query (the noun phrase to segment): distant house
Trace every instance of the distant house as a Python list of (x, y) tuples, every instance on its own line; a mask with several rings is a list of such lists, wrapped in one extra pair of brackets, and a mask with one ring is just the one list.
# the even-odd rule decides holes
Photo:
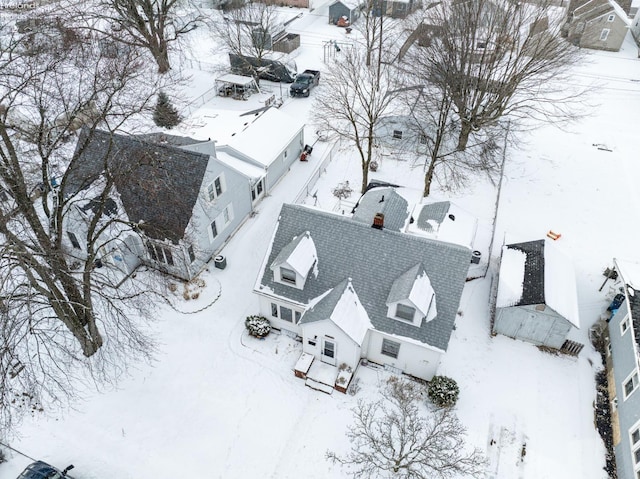
[(359, 17), (361, 12), (362, 6), (361, 0), (337, 0), (330, 4), (328, 20), (330, 24), (337, 24), (341, 17), (345, 17), (349, 25), (353, 24)]
[(614, 297), (610, 307), (611, 315), (608, 325), (608, 338), (606, 344), (606, 360), (612, 427), (613, 442), (618, 479), (635, 479), (640, 476), (640, 366), (640, 263), (614, 259), (615, 270), (618, 274), (617, 281), (612, 289)]
[(285, 6), (303, 8), (309, 8), (309, 0), (263, 0), (263, 3), (270, 5)]
[[(283, 205), (274, 234), (254, 289), (259, 298), (261, 314), (268, 318), (274, 327), (302, 338), (306, 369), (310, 362), (355, 370), (362, 359), (427, 380), (436, 374), (440, 360), (447, 348), (456, 317), (471, 255), (469, 248), (407, 234), (398, 230), (399, 223), (392, 218), (395, 207), (370, 222), (296, 205)], [(406, 216), (407, 210), (401, 208), (397, 210)]]
[(582, 48), (586, 48), (611, 51), (619, 51), (631, 23), (626, 13), (615, 0), (590, 0), (574, 4), (568, 20), (567, 29), (567, 37), (570, 42)]
[(275, 185), (299, 156), (303, 146), (303, 125), (274, 108), (246, 120), (244, 129), (234, 136), (234, 146), (224, 145), (217, 147), (214, 141), (162, 134), (135, 136), (96, 131), (89, 139), (86, 130), (79, 138), (77, 148), (78, 160), (69, 180), (63, 187), (63, 195), (76, 198), (66, 215), (67, 248), (80, 258), (85, 253), (83, 247), (94, 208), (101, 207), (101, 200), (92, 196), (93, 184), (102, 180), (106, 174), (113, 178), (113, 189), (109, 196), (109, 209), (129, 228), (104, 231), (104, 246), (101, 250), (101, 262), (129, 273), (142, 263), (187, 280), (198, 274), (251, 213), (256, 205)]
[(571, 261), (548, 241), (539, 240), (522, 243), (511, 244), (503, 246), (499, 276), (493, 332), (539, 345), (560, 349), (563, 345), (569, 333), (573, 328), (580, 328), (575, 275)]
[(640, 9), (638, 10), (637, 10), (631, 23), (630, 28), (634, 39), (639, 46), (640, 46)]
[[(247, 176), (217, 160), (213, 142), (195, 142), (189, 139), (176, 139), (181, 145), (159, 144), (132, 136), (95, 131), (89, 140), (84, 130), (78, 141), (78, 160), (63, 188), (63, 195), (75, 198), (65, 216), (67, 236), (65, 241), (73, 255), (82, 256), (86, 235), (95, 208), (107, 208), (106, 212), (129, 228), (104, 230), (104, 243), (100, 250), (100, 264), (111, 265), (128, 274), (142, 263), (184, 279), (190, 279), (198, 273), (251, 212), (250, 182)], [(92, 196), (94, 186), (108, 177), (114, 182), (106, 202)]]

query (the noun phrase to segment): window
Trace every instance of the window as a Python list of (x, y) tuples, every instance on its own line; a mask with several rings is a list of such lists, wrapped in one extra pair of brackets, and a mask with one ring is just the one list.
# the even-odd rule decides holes
[(400, 130), (394, 130), (392, 136), (395, 139), (402, 139), (403, 135), (403, 132)]
[(621, 335), (623, 335), (628, 331), (629, 327), (629, 318), (628, 316), (620, 323)]
[(211, 224), (210, 227), (210, 229), (212, 237), (211, 239), (215, 239), (218, 235), (218, 231), (215, 219)]
[(228, 225), (233, 219), (233, 213), (232, 204), (230, 204), (224, 209), (223, 214), (223, 216), (225, 225)]
[(635, 464), (639, 464), (640, 462), (640, 448), (634, 451), (634, 462)]
[(191, 244), (188, 249), (188, 255), (191, 263), (193, 263), (195, 260), (196, 259), (193, 246)]
[(289, 308), (282, 306), (280, 306), (280, 316), (282, 320), (289, 322), (293, 322), (293, 311)]
[(223, 174), (214, 179), (214, 181), (208, 185), (207, 190), (207, 197), (209, 201), (213, 201), (223, 194), (225, 190), (225, 186)]
[(612, 14), (608, 16), (607, 21), (609, 22), (613, 22), (615, 20), (615, 16), (616, 15)]
[(640, 441), (640, 426), (632, 430), (630, 434), (632, 447), (637, 445)]
[(625, 397), (625, 400), (637, 389), (638, 385), (638, 375), (635, 371), (623, 384), (624, 393)]
[(385, 339), (383, 339), (382, 344), (381, 354), (397, 359), (398, 357), (400, 347), (400, 343)]
[(70, 240), (70, 241), (75, 249), (81, 249), (81, 247), (78, 240), (76, 236), (73, 232), (68, 231), (67, 233)]
[(8, 193), (7, 192), (4, 188), (0, 187), (0, 201), (8, 201), (9, 197)]
[(397, 304), (395, 316), (400, 319), (411, 321), (413, 321), (415, 313), (415, 308), (401, 304)]
[(608, 37), (608, 35), (610, 31), (609, 29), (603, 29), (600, 36), (600, 40), (602, 41), (606, 41)]
[(297, 311), (294, 311), (295, 320), (295, 324), (298, 324), (300, 322), (301, 316), (301, 312)]
[(152, 260), (163, 263), (173, 266), (174, 262), (172, 252), (170, 248), (158, 244), (154, 244), (151, 242), (146, 242), (147, 250)]
[(296, 273), (292, 270), (282, 267), (280, 269), (281, 280), (284, 282), (290, 283), (295, 285), (296, 283)]
[(277, 304), (273, 303), (271, 303), (271, 316), (276, 318), (279, 317), (278, 312), (278, 308)]

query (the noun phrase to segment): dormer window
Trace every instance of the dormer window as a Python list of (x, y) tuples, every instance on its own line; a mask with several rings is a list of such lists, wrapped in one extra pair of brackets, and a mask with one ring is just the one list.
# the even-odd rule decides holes
[(296, 283), (296, 275), (295, 271), (292, 270), (284, 267), (280, 267), (280, 276), (282, 281), (285, 282), (295, 285)]
[(415, 312), (416, 312), (415, 308), (405, 305), (401, 303), (397, 303), (395, 315), (397, 318), (413, 322), (415, 316)]
[(314, 243), (308, 231), (298, 236), (294, 237), (290, 243), (283, 247), (269, 268), (273, 271), (274, 281), (303, 290), (309, 276), (317, 274), (317, 255)]

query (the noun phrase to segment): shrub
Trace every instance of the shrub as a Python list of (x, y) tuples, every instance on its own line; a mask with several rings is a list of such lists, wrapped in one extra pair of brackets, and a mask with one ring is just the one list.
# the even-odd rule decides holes
[(0, 449), (0, 464), (1, 464), (7, 461), (7, 458), (4, 452), (4, 450)]
[(270, 331), (271, 327), (270, 322), (263, 316), (257, 315), (253, 315), (247, 317), (245, 321), (245, 326), (249, 334), (255, 337), (262, 338), (268, 335)]
[(444, 376), (434, 376), (428, 385), (428, 395), (431, 401), (438, 407), (449, 407), (454, 405), (457, 401), (459, 393), (459, 387), (454, 379)]

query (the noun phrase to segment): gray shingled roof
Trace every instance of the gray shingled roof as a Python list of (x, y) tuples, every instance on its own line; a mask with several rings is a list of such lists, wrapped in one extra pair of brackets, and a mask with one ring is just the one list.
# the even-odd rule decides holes
[(418, 218), (416, 219), (417, 227), (426, 232), (433, 232), (433, 228), (429, 221), (433, 221), (439, 224), (441, 224), (450, 208), (450, 201), (444, 201), (442, 202), (437, 202), (425, 205), (421, 209)]
[(544, 256), (544, 252), (545, 240), (537, 240), (528, 242), (507, 245), (508, 248), (520, 251), (526, 254), (522, 296), (519, 302), (513, 306), (521, 306), (539, 304), (545, 304), (545, 292), (544, 267), (545, 263)]
[(418, 276), (424, 273), (424, 267), (420, 264), (416, 264), (416, 265), (403, 274), (396, 278), (393, 283), (386, 301), (387, 304), (396, 302), (408, 299)]
[(353, 215), (353, 219), (371, 226), (376, 213), (383, 213), (385, 228), (397, 231), (402, 231), (409, 213), (407, 201), (392, 188), (381, 187), (369, 189), (360, 199)]
[(115, 134), (95, 130), (89, 138), (89, 129), (84, 129), (80, 135), (72, 163), (62, 185), (64, 196), (71, 196), (87, 188), (107, 171), (112, 177), (130, 222), (141, 223), (140, 228), (149, 237), (161, 240), (168, 239), (175, 242), (183, 238), (199, 194), (202, 182), (209, 160), (209, 156), (169, 146), (146, 142), (132, 136)]
[(349, 282), (348, 278), (346, 278), (332, 289), (311, 308), (304, 313), (300, 321), (300, 324), (304, 324), (322, 320), (329, 318), (334, 310), (337, 304), (341, 298)]
[[(274, 282), (272, 273), (267, 266), (261, 273), (260, 284), (274, 294), (304, 304), (335, 287), (349, 277), (375, 329), (392, 334), (408, 337), (441, 349), (446, 350), (458, 308), (471, 256), (471, 250), (461, 246), (391, 231), (387, 229), (379, 230), (350, 218), (297, 205), (284, 204), (282, 208), (269, 256), (265, 264), (271, 265), (282, 249), (296, 237), (308, 230), (315, 245), (318, 257), (318, 276), (310, 275), (302, 290)], [(438, 314), (436, 318), (417, 327), (387, 317), (386, 301), (395, 280), (418, 263), (423, 265), (434, 289), (438, 306)]]

